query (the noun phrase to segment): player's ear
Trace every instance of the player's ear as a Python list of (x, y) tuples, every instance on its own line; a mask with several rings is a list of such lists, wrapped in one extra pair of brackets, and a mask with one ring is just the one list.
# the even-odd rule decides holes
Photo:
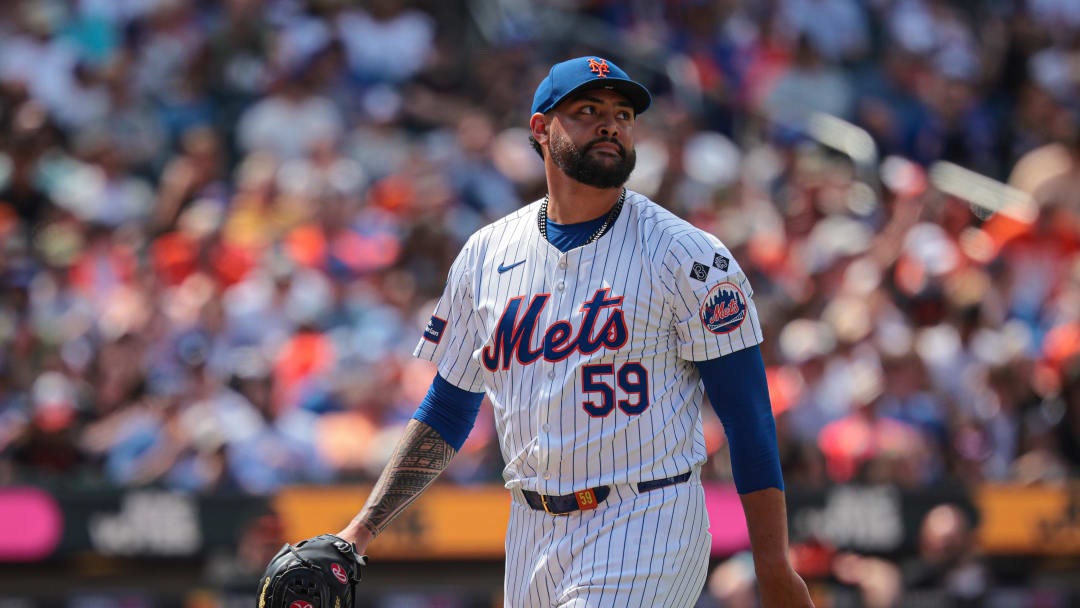
[(547, 143), (548, 139), (548, 128), (547, 117), (541, 113), (534, 113), (530, 119), (530, 129), (532, 137), (540, 144), (543, 145)]

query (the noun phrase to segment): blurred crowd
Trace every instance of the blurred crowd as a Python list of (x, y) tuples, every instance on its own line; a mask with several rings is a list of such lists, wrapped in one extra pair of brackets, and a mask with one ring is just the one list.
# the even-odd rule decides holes
[[(915, 488), (956, 479), (1054, 483), (1080, 471), (1080, 74), (1080, 4), (1067, 0), (952, 2), (941, 0), (604, 1), (418, 0), (35, 0), (0, 2), (0, 482), (53, 479), (67, 484), (158, 485), (197, 491), (271, 492), (283, 484), (373, 478), (429, 385), (433, 367), (410, 356), (460, 244), (476, 228), (544, 194), (543, 174), (525, 130), (531, 94), (552, 61), (603, 53), (650, 86), (656, 101), (637, 126), (638, 165), (629, 185), (722, 238), (749, 273), (766, 336), (764, 351), (788, 484), (870, 481)], [(502, 465), (488, 407), (447, 475), (459, 481), (496, 481)], [(962, 198), (936, 180), (940, 160), (987, 176)], [(706, 407), (710, 479), (728, 477), (723, 431)], [(859, 155), (822, 144), (822, 115), (865, 139)]]

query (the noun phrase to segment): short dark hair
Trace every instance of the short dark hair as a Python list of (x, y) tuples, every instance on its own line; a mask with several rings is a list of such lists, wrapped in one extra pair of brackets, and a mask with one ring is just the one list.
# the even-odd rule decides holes
[(543, 161), (544, 157), (543, 150), (541, 146), (537, 140), (530, 134), (529, 139), (530, 144), (540, 157)]

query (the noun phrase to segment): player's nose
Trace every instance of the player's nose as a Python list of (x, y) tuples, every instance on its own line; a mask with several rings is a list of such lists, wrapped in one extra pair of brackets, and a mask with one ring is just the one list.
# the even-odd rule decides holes
[(602, 112), (599, 117), (597, 127), (597, 131), (600, 136), (615, 138), (618, 134), (618, 125), (613, 112)]

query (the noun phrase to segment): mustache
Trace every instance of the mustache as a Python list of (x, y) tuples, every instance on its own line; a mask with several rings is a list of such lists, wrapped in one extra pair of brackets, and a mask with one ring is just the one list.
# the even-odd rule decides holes
[(624, 157), (626, 156), (626, 151), (622, 144), (614, 138), (600, 137), (587, 143), (583, 152), (587, 152), (594, 146), (601, 143), (609, 143), (615, 145), (618, 149), (620, 155)]

